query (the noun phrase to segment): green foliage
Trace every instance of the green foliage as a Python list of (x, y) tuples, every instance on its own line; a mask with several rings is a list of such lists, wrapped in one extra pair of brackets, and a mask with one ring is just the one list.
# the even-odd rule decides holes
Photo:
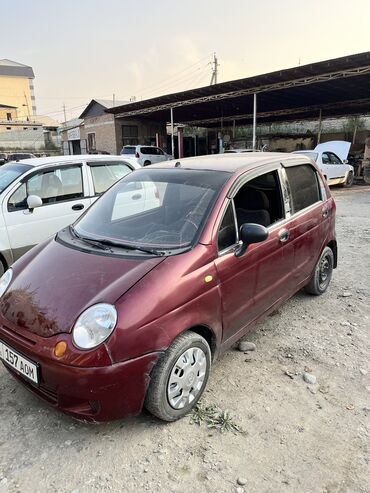
[(228, 410), (221, 410), (216, 404), (203, 405), (199, 402), (192, 411), (190, 418), (190, 424), (196, 424), (200, 427), (202, 423), (205, 423), (208, 429), (218, 429), (221, 433), (228, 432), (246, 434), (246, 432), (234, 421), (230, 411)]

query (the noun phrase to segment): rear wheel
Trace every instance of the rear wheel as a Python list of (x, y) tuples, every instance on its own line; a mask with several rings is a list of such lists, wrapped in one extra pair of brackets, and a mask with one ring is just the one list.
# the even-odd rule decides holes
[(144, 160), (143, 166), (147, 166), (151, 164), (151, 161), (147, 160), (145, 162)]
[(167, 350), (152, 371), (151, 380), (145, 401), (145, 407), (155, 416), (165, 421), (174, 421), (184, 416), (196, 405), (204, 390), (208, 379), (211, 363), (211, 354), (209, 346), (206, 340), (196, 333), (189, 331), (180, 335)]
[(0, 257), (0, 277), (4, 274), (5, 270), (5, 267)]
[(342, 185), (342, 187), (349, 188), (353, 185), (354, 181), (354, 173), (351, 171), (350, 171), (347, 176), (346, 180)]
[(331, 280), (334, 263), (334, 256), (333, 252), (329, 247), (325, 247), (317, 264), (316, 265), (314, 273), (310, 281), (304, 289), (309, 293), (315, 295), (320, 295), (324, 293), (327, 289), (329, 285)]

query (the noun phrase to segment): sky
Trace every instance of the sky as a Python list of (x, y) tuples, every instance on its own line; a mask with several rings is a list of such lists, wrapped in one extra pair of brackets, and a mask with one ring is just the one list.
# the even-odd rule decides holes
[(370, 50), (369, 20), (370, 16), (370, 0), (309, 0), (258, 0), (187, 0), (183, 1), (155, 0), (65, 0), (58, 2), (47, 0), (0, 0), (1, 37), (0, 58), (6, 58), (34, 67), (37, 113), (63, 122), (63, 107), (65, 103), (67, 119), (78, 116), (91, 99), (113, 99), (127, 101), (134, 97), (139, 100), (210, 84), (213, 53), (218, 54), (218, 82), (256, 75), (295, 66)]

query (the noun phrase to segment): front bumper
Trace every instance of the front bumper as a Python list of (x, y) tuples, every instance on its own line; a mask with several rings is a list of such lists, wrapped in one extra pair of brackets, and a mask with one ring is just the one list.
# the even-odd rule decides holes
[(150, 378), (150, 373), (160, 354), (155, 352), (127, 361), (99, 367), (86, 367), (65, 365), (60, 361), (47, 358), (37, 353), (36, 349), (25, 348), (19, 345), (19, 341), (12, 340), (0, 332), (0, 337), (9, 345), (40, 366), (40, 384), (36, 386), (5, 364), (10, 373), (32, 392), (40, 397), (50, 405), (78, 419), (87, 421), (96, 422), (108, 421), (136, 415), (141, 412)]

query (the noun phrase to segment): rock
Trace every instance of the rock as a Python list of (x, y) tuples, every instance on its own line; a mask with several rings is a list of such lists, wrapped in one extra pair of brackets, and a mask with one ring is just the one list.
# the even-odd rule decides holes
[(68, 440), (64, 442), (66, 446), (71, 446), (72, 445), (72, 441), (70, 440)]
[(237, 484), (241, 486), (244, 486), (247, 482), (247, 480), (245, 478), (241, 477), (240, 476), (237, 480)]
[(242, 487), (238, 487), (236, 490), (236, 493), (245, 493), (245, 491)]
[(352, 293), (349, 291), (343, 291), (341, 295), (339, 296), (344, 297), (348, 297), (352, 296)]
[(307, 383), (312, 385), (316, 384), (317, 378), (316, 380), (316, 376), (310, 373), (306, 372), (304, 373), (303, 374), (303, 380)]
[(344, 321), (340, 323), (341, 326), (345, 326), (347, 327), (351, 326), (350, 322), (346, 321)]
[(359, 370), (361, 374), (365, 376), (365, 374), (366, 376), (368, 372), (366, 372), (368, 371), (362, 368), (359, 369), (361, 370)]
[(238, 349), (243, 352), (246, 351), (254, 351), (256, 350), (256, 346), (254, 343), (246, 341), (240, 341), (239, 344)]

